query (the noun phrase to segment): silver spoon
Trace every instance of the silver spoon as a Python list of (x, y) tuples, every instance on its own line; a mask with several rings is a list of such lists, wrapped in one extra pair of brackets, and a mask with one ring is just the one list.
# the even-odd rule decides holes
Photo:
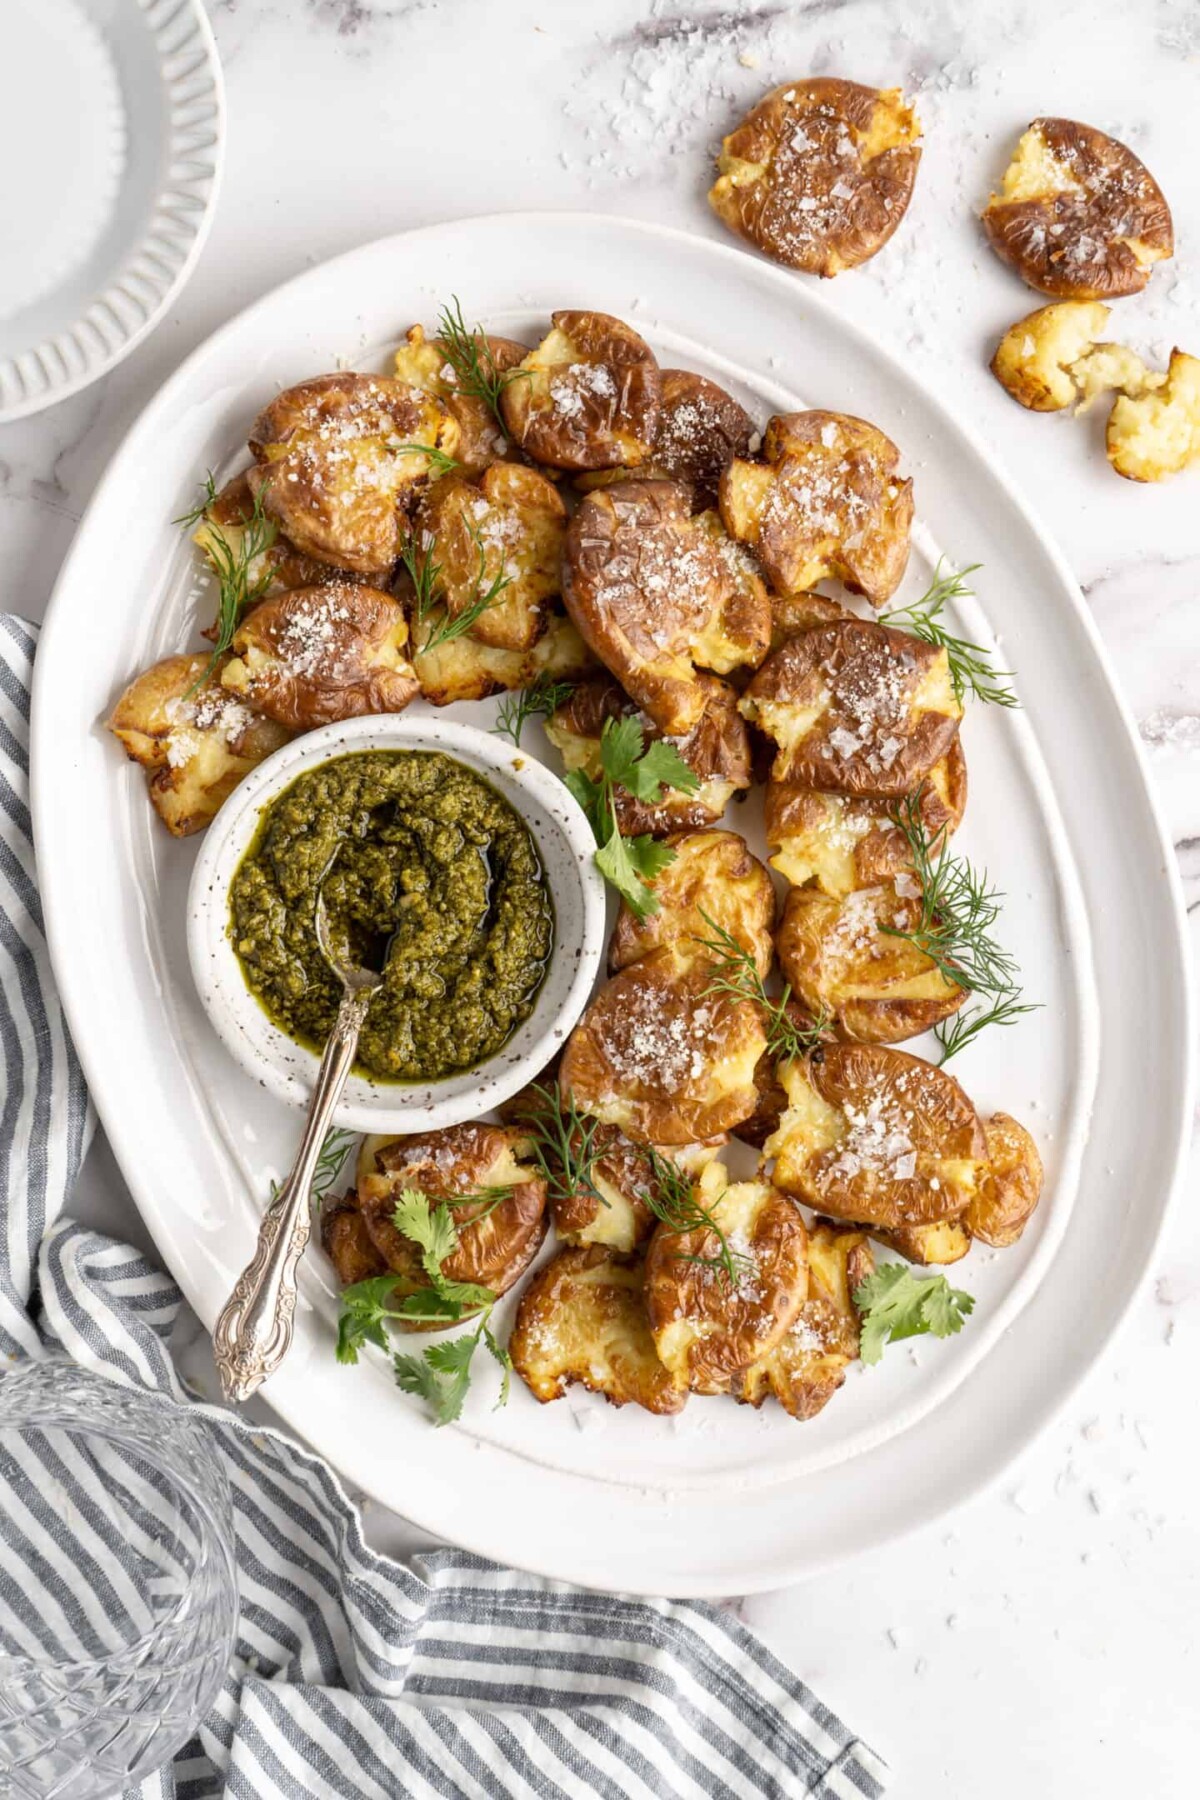
[(297, 1292), (297, 1266), (311, 1236), (310, 1190), (320, 1152), (355, 1057), (359, 1038), (371, 998), (381, 983), (381, 975), (339, 959), (330, 938), (323, 888), (318, 890), (314, 927), (321, 955), (344, 986), (339, 1009), (325, 1047), (312, 1096), (306, 1128), (293, 1168), (264, 1213), (253, 1257), (240, 1276), (212, 1331), (214, 1358), (226, 1400), (245, 1401), (279, 1367), (291, 1343)]

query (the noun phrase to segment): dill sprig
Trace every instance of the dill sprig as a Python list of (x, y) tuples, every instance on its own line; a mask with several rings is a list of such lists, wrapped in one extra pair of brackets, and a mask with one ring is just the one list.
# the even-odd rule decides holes
[(171, 522), (185, 530), (196, 526), (217, 498), (218, 491), (213, 473), (210, 469), (206, 474), (200, 500), (192, 507)]
[(518, 369), (503, 372), (499, 370), (487, 336), (478, 324), (473, 331), (467, 328), (458, 296), (451, 296), (451, 305), (442, 307), (439, 315), (438, 338), (455, 377), (459, 392), (480, 401), (487, 406), (503, 430), (507, 430), (500, 409), (500, 395), (515, 380), (529, 378), (529, 371)]
[(979, 1006), (963, 1008), (934, 1027), (934, 1035), (942, 1049), (938, 1066), (943, 1066), (978, 1036), (988, 1026), (1008, 1026), (1016, 1022), (1019, 1017), (1040, 1009), (1038, 1003), (1024, 1003), (1016, 992), (1002, 997), (987, 1007)]
[[(428, 654), (469, 632), (481, 616), (497, 604), (513, 580), (502, 567), (489, 582), (487, 578), (487, 550), (477, 526), (467, 519), (467, 527), (477, 551), (478, 561), (471, 598), (459, 612), (451, 613), (441, 590), (442, 565), (433, 559), (433, 541), (425, 542), (418, 548), (410, 536), (401, 548), (401, 558), (413, 584), (416, 627), (432, 626), (423, 641), (416, 646), (419, 654)], [(443, 617), (433, 623), (433, 615), (440, 608)]]
[(522, 1118), (519, 1123), (531, 1140), (531, 1151), (551, 1200), (567, 1201), (580, 1194), (588, 1194), (605, 1207), (609, 1204), (600, 1191), (595, 1179), (596, 1166), (603, 1153), (604, 1145), (597, 1141), (601, 1121), (580, 1111), (573, 1097), (564, 1095), (556, 1083), (551, 1089), (535, 1083), (532, 1090), (539, 1100), (539, 1107)]
[(326, 1198), (342, 1169), (357, 1133), (334, 1127), (330, 1129), (323, 1141), (314, 1172), (311, 1188), (314, 1198), (321, 1200)]
[(948, 601), (974, 596), (965, 579), (981, 564), (969, 565), (961, 571), (943, 574), (940, 559), (932, 583), (921, 599), (909, 605), (893, 608), (879, 615), (880, 623), (898, 625), (937, 648), (946, 650), (954, 693), (960, 704), (968, 691), (981, 702), (1011, 708), (1020, 704), (1011, 688), (1005, 685), (1012, 677), (1012, 672), (994, 669), (989, 651), (985, 647), (955, 636), (940, 621)]
[[(265, 480), (255, 495), (250, 516), (242, 523), (236, 543), (231, 542), (220, 525), (209, 520), (205, 527), (202, 549), (218, 579), (217, 617), (214, 623), (214, 646), (205, 668), (185, 693), (185, 699), (206, 683), (223, 655), (228, 651), (245, 612), (264, 596), (274, 573), (268, 565), (252, 581), (251, 571), (256, 560), (272, 548), (279, 533), (276, 525), (263, 511), (270, 480)], [(176, 521), (189, 528), (203, 520), (216, 495), (212, 474), (207, 475), (202, 503)]]
[(827, 1034), (832, 1021), (831, 1015), (824, 1006), (807, 1027), (800, 1026), (790, 1014), (791, 988), (786, 984), (777, 998), (768, 995), (753, 955), (728, 931), (700, 908), (701, 916), (714, 934), (712, 938), (695, 938), (712, 956), (714, 970), (705, 991), (709, 995), (724, 995), (756, 1004), (763, 1010), (768, 1052), (774, 1060), (789, 1060), (803, 1056), (815, 1048)]
[(419, 454), (427, 457), (429, 466), (428, 472), (440, 477), (451, 472), (460, 466), (456, 459), (444, 452), (440, 448), (416, 441), (404, 442), (391, 447), (394, 454)]
[(548, 718), (571, 697), (576, 684), (568, 682), (556, 682), (543, 673), (529, 687), (509, 692), (501, 702), (498, 711), (496, 724), (492, 728), (494, 734), (506, 736), (519, 748), (524, 725), (532, 717)]
[(752, 1260), (731, 1250), (727, 1237), (712, 1211), (697, 1198), (695, 1185), (689, 1175), (651, 1145), (639, 1146), (651, 1178), (649, 1185), (639, 1191), (652, 1214), (669, 1233), (678, 1235), (701, 1231), (712, 1232), (719, 1248), (714, 1256), (680, 1254), (676, 1259), (716, 1269), (732, 1284), (736, 1282), (740, 1271)]
[(920, 790), (892, 807), (891, 816), (907, 842), (921, 893), (919, 917), (910, 929), (882, 923), (882, 932), (909, 940), (933, 961), (946, 980), (970, 992), (999, 998), (1019, 993), (1018, 968), (1014, 958), (991, 936), (1004, 895), (989, 884), (986, 873), (978, 872), (963, 858), (949, 854), (945, 825), (930, 837), (921, 815)]

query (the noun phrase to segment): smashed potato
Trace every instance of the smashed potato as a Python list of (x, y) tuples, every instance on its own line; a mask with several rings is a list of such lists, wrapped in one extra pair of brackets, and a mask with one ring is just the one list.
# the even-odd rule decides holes
[(1174, 252), (1171, 214), (1160, 188), (1143, 164), (1125, 145), (1090, 126), (1060, 118), (1038, 118), (1022, 136), (997, 194), (991, 195), (981, 217), (991, 246), (1032, 288), (1053, 298), (1090, 301), (1133, 294), (1145, 287), (1153, 265)]
[(1118, 474), (1139, 482), (1159, 481), (1200, 461), (1200, 360), (1174, 348), (1164, 380), (1158, 386), (1140, 394), (1122, 393), (1115, 402), (1107, 424), (1106, 447), (1109, 461)]
[(676, 1414), (686, 1403), (686, 1392), (678, 1389), (659, 1359), (645, 1310), (642, 1260), (600, 1246), (564, 1248), (533, 1277), (521, 1299), (508, 1347), (514, 1369), (540, 1402), (561, 1399), (568, 1385), (576, 1382), (619, 1406), (632, 1402), (655, 1414)]
[(502, 578), (507, 583), (493, 602), (476, 617), (468, 632), (476, 641), (499, 648), (520, 651), (530, 649), (544, 630), (547, 603), (560, 592), (562, 555), (566, 529), (566, 509), (553, 483), (538, 471), (513, 463), (493, 462), (474, 483), (452, 474), (436, 482), (421, 500), (417, 514), (417, 532), (425, 553), (438, 568), (437, 594), (451, 616), (458, 617)]
[(630, 326), (605, 313), (568, 310), (552, 314), (552, 331), (521, 361), (522, 378), (509, 382), (500, 397), (501, 412), (511, 436), (533, 460), (557, 468), (578, 471), (637, 466), (650, 456), (658, 428), (661, 384), (660, 371), (649, 346)]
[(1041, 1197), (1043, 1170), (1040, 1155), (1030, 1133), (1008, 1114), (996, 1113), (985, 1122), (988, 1161), (976, 1192), (962, 1218), (971, 1236), (997, 1249), (1008, 1247), (1019, 1239)]
[(550, 680), (573, 681), (593, 674), (597, 665), (570, 621), (558, 612), (550, 616), (543, 635), (526, 651), (507, 650), (482, 644), (468, 633), (440, 644), (428, 652), (419, 646), (423, 631), (417, 629), (412, 661), (423, 698), (438, 706), (465, 700), (480, 700), (501, 691), (526, 687), (544, 675)]
[[(672, 740), (680, 755), (700, 783), (692, 795), (666, 788), (657, 804), (642, 800), (622, 786), (614, 790), (613, 803), (618, 826), (625, 835), (658, 835), (705, 826), (720, 819), (733, 795), (750, 787), (751, 780), (750, 752), (747, 728), (739, 713), (733, 690), (717, 677), (701, 673), (696, 677), (706, 702), (698, 723), (686, 734)], [(639, 708), (610, 677), (580, 683), (546, 723), (546, 735), (559, 751), (568, 771), (580, 769), (596, 780), (601, 774), (600, 744), (604, 723), (610, 718), (639, 715)], [(649, 744), (663, 734), (642, 714), (644, 741)]]
[(778, 746), (771, 778), (851, 796), (895, 799), (912, 792), (948, 753), (957, 735), (963, 709), (953, 690), (946, 651), (905, 632), (869, 621), (851, 619), (810, 630), (786, 642), (755, 674), (739, 704), (742, 713)]
[(321, 1239), (323, 1248), (333, 1264), (340, 1284), (345, 1288), (360, 1281), (386, 1273), (388, 1266), (371, 1237), (359, 1206), (357, 1193), (352, 1191), (325, 1208), (321, 1217)]
[(830, 597), (814, 591), (802, 590), (793, 594), (771, 594), (772, 628), (770, 651), (775, 651), (791, 637), (819, 625), (835, 622), (856, 616), (846, 606)]
[(890, 934), (885, 927), (912, 932), (919, 926), (922, 911), (919, 897), (898, 893), (896, 882), (860, 889), (839, 900), (809, 888), (789, 891), (776, 941), (782, 973), (794, 993), (814, 1017), (830, 1014), (841, 1038), (876, 1043), (894, 1043), (921, 1034), (958, 1010), (966, 998), (965, 989), (946, 979), (935, 962), (910, 939)]
[(719, 493), (720, 514), (731, 536), (753, 547), (772, 586), (786, 595), (813, 588), (822, 579), (835, 578), (879, 607), (896, 591), (907, 565), (913, 505), (911, 480), (897, 476), (900, 452), (894, 443), (869, 422), (844, 414), (815, 410), (772, 417), (765, 432), (761, 462), (734, 458), (722, 474)]
[(208, 655), (175, 655), (162, 660), (138, 676), (119, 697), (107, 725), (131, 758), (146, 769), (151, 802), (171, 834), (181, 838), (204, 829), (242, 778), (289, 739), (291, 732), (241, 703), (215, 679), (205, 680), (211, 664)]
[(316, 588), (284, 591), (259, 603), (244, 619), (233, 636), (233, 653), (220, 674), (223, 686), (272, 719), (293, 730), (303, 731), (364, 714), (400, 712), (419, 691), (419, 681), (407, 654), (408, 627), (401, 606), (388, 595), (370, 587), (332, 583)]
[(728, 830), (709, 830), (677, 835), (667, 839), (676, 857), (648, 883), (658, 902), (658, 910), (640, 921), (624, 901), (621, 905), (609, 946), (609, 966), (615, 973), (657, 950), (670, 954), (678, 968), (711, 965), (712, 955), (702, 940), (715, 940), (719, 929), (728, 933), (754, 960), (760, 977), (766, 977), (773, 960), (772, 935), (777, 904), (769, 870), (750, 853), (743, 838)]
[(944, 1219), (924, 1224), (901, 1226), (891, 1230), (872, 1228), (872, 1235), (910, 1261), (921, 1266), (948, 1266), (962, 1259), (971, 1248), (972, 1236), (964, 1216)]
[[(700, 507), (715, 504), (720, 475), (731, 457), (748, 455), (758, 434), (750, 415), (720, 385), (690, 371), (664, 369), (661, 373), (661, 402), (658, 427), (650, 459), (636, 466), (638, 478), (669, 478), (687, 483)], [(618, 468), (579, 474), (575, 485), (584, 492), (628, 478), (628, 469)]]
[[(395, 378), (407, 386), (432, 394), (441, 401), (458, 425), (458, 443), (453, 455), (463, 473), (471, 478), (509, 454), (509, 444), (486, 400), (462, 390), (455, 370), (446, 355), (444, 340), (438, 337), (429, 340), (420, 324), (410, 327), (404, 344), (394, 353)], [(476, 333), (473, 340), (498, 376), (518, 367), (529, 352), (527, 346), (506, 338)]]
[(679, 1145), (710, 1139), (734, 1128), (755, 1106), (754, 1070), (767, 1044), (758, 1006), (710, 990), (711, 973), (703, 966), (680, 972), (670, 955), (657, 951), (622, 971), (603, 987), (569, 1037), (560, 1068), (560, 1085), (583, 1112), (619, 1127), (636, 1141), (661, 1145)]
[(400, 552), (403, 530), (401, 507), (430, 476), (429, 448), (454, 456), (460, 428), (438, 398), (385, 376), (344, 373), (320, 377), (284, 391), (269, 402), (254, 422), (248, 443), (257, 465), (248, 476), (252, 492), (298, 550), (340, 568), (377, 576), (390, 572)]
[(821, 77), (785, 84), (769, 92), (722, 144), (717, 179), (709, 193), (710, 205), (727, 226), (778, 262), (829, 278), (872, 257), (891, 238), (910, 202), (920, 158), (919, 127), (913, 108), (898, 89), (876, 90), (846, 80)]
[(778, 1130), (765, 1146), (765, 1154), (775, 1159), (773, 1178), (777, 1186), (836, 1218), (890, 1230), (960, 1215), (976, 1193), (987, 1157), (986, 1136), (974, 1108), (953, 1076), (921, 1059), (882, 1045), (831, 1044), (781, 1067), (779, 1075), (789, 1101)]
[[(264, 595), (283, 589), (311, 587), (331, 582), (366, 583), (367, 577), (334, 566), (302, 552), (278, 531), (272, 544), (245, 562), (246, 591)], [(255, 508), (248, 471), (243, 470), (226, 484), (208, 506), (192, 537), (217, 572), (227, 560), (237, 566), (241, 561), (246, 532)]]
[(666, 481), (629, 481), (588, 494), (569, 525), (563, 587), (566, 606), (584, 641), (662, 731), (680, 736), (692, 731), (702, 717), (707, 697), (697, 677), (697, 665), (724, 673), (739, 665), (760, 662), (770, 640), (770, 606), (761, 583), (756, 604), (744, 581), (736, 578), (711, 532), (691, 517), (689, 492), (682, 484)]
[[(797, 782), (771, 780), (766, 787), (764, 816), (770, 863), (794, 888), (813, 883), (824, 893), (839, 899), (858, 889), (893, 880), (912, 867), (911, 847), (891, 816), (888, 803), (816, 791)], [(967, 772), (960, 736), (955, 738), (945, 757), (935, 764), (916, 792), (920, 821), (929, 842), (948, 839), (961, 821), (966, 802)]]
[(647, 1310), (658, 1355), (679, 1388), (706, 1394), (729, 1393), (735, 1374), (777, 1345), (807, 1299), (807, 1233), (801, 1213), (791, 1200), (765, 1181), (729, 1182), (722, 1164), (713, 1163), (703, 1172), (696, 1190), (701, 1203), (721, 1228), (733, 1265), (733, 1278), (719, 1259), (720, 1240), (708, 1225), (680, 1233), (659, 1225), (647, 1251), (645, 1293)]
[(846, 1369), (859, 1355), (860, 1323), (852, 1295), (874, 1270), (874, 1260), (866, 1235), (819, 1220), (808, 1232), (808, 1297), (786, 1335), (767, 1355), (734, 1375), (733, 1393), (741, 1401), (759, 1408), (770, 1393), (795, 1419), (808, 1420), (820, 1413), (844, 1382)]
[(991, 363), (992, 373), (1012, 397), (1029, 410), (1048, 412), (1074, 405), (1077, 411), (1086, 411), (1102, 395), (1117, 389), (1135, 398), (1163, 385), (1167, 376), (1148, 370), (1139, 356), (1121, 344), (1100, 341), (1110, 309), (1098, 302), (1060, 302), (1037, 310), (1012, 326), (1001, 341)]

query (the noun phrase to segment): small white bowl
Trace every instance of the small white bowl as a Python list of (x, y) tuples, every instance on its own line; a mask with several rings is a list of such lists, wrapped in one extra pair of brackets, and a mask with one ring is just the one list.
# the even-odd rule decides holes
[(537, 845), (555, 910), (555, 938), (550, 963), (531, 1014), (496, 1055), (474, 1069), (430, 1083), (380, 1083), (352, 1074), (334, 1118), (339, 1125), (365, 1132), (429, 1130), (471, 1119), (509, 1098), (542, 1070), (562, 1045), (589, 998), (602, 956), (606, 906), (605, 885), (595, 865), (593, 832), (578, 805), (555, 774), (485, 731), (433, 716), (368, 716), (322, 728), (282, 747), (252, 772), (226, 801), (206, 834), (189, 888), (187, 929), (189, 960), (200, 996), (219, 1037), (250, 1076), (296, 1107), (308, 1105), (319, 1059), (273, 1024), (248, 987), (229, 936), (229, 890), (235, 872), (256, 831), (263, 809), (301, 774), (340, 755), (376, 750), (438, 751), (448, 755), (486, 779), (522, 816)]

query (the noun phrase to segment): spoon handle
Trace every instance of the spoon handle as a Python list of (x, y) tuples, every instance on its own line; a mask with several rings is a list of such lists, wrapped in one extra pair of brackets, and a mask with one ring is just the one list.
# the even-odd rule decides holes
[(213, 1331), (214, 1358), (226, 1400), (244, 1402), (279, 1367), (291, 1343), (297, 1291), (297, 1266), (310, 1236), (310, 1187), (332, 1116), (353, 1063), (360, 1034), (373, 989), (346, 989), (325, 1048), (313, 1093), (306, 1128), (292, 1171), (267, 1207), (261, 1222), (255, 1251), (220, 1314)]

